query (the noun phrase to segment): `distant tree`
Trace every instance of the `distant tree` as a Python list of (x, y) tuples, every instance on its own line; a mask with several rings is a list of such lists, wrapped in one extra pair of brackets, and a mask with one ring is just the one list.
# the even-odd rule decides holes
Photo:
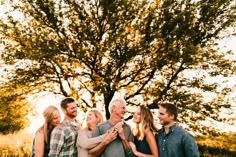
[[(106, 117), (109, 118), (108, 105), (116, 92), (125, 92), (125, 98), (129, 105), (145, 104), (150, 108), (157, 108), (158, 103), (169, 101), (177, 104), (180, 111), (180, 121), (185, 122), (193, 128), (192, 122), (210, 117), (219, 120), (217, 115), (222, 107), (231, 107), (227, 99), (223, 99), (227, 92), (217, 92), (218, 85), (204, 82), (206, 76), (213, 77), (221, 75), (226, 76), (235, 74), (235, 62), (224, 58), (232, 52), (222, 52), (215, 48), (216, 41), (224, 31), (235, 24), (236, 5), (233, 0), (201, 0), (197, 1), (185, 0), (142, 1), (134, 0), (69, 0), (21, 0), (8, 2), (12, 7), (11, 11), (6, 13), (8, 19), (3, 19), (0, 23), (1, 38), (4, 43), (5, 47), (2, 53), (2, 59), (8, 64), (22, 63), (15, 69), (14, 76), (8, 79), (15, 84), (26, 85), (33, 87), (39, 91), (48, 91), (58, 94), (75, 97), (80, 102), (79, 106), (85, 110), (89, 107), (94, 107), (100, 103), (105, 104)], [(204, 102), (202, 94), (205, 91), (218, 93), (218, 99), (211, 102)], [(199, 71), (199, 75), (190, 78), (186, 72)], [(21, 16), (18, 20), (12, 16), (12, 12), (17, 13)], [(141, 102), (136, 101), (137, 96), (142, 96), (145, 101)]]
[(25, 96), (27, 96), (22, 92), (23, 87), (6, 87), (6, 86), (0, 88), (0, 109), (1, 107), (0, 114), (0, 133), (3, 134), (14, 133), (27, 127), (29, 123), (29, 112), (31, 112), (33, 106), (29, 104)]

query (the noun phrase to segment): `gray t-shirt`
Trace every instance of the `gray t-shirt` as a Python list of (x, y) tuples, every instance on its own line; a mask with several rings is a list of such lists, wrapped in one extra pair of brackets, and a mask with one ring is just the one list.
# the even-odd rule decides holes
[[(103, 152), (101, 153), (99, 157), (126, 157), (125, 152), (125, 150), (122, 144), (122, 142), (120, 138), (119, 137), (107, 145)], [(114, 126), (112, 125), (108, 120), (98, 125), (94, 130), (92, 134), (92, 137), (96, 137), (100, 135), (102, 135), (108, 131), (106, 130), (108, 130)], [(123, 127), (125, 136), (128, 141), (133, 141), (133, 138), (132, 133), (130, 127), (126, 124), (124, 124)]]

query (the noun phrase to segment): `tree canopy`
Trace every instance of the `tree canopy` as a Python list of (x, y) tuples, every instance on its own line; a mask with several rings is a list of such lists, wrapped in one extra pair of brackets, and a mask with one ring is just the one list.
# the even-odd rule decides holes
[[(219, 91), (219, 84), (205, 82), (206, 77), (226, 76), (235, 75), (235, 62), (226, 57), (232, 55), (231, 51), (223, 52), (216, 48), (216, 42), (228, 28), (235, 26), (236, 14), (236, 5), (233, 0), (164, 0), (160, 1), (118, 0), (26, 0), (16, 1), (7, 4), (13, 8), (5, 14), (8, 16), (0, 21), (0, 33), (1, 41), (4, 46), (1, 56), (6, 64), (17, 65), (9, 80), (3, 87), (10, 84), (28, 86), (26, 93), (47, 91), (66, 96), (73, 96), (79, 103), (79, 107), (85, 110), (89, 107), (96, 107), (99, 103), (104, 105), (107, 119), (109, 118), (108, 105), (116, 92), (123, 92), (128, 105), (138, 105), (143, 104), (152, 109), (158, 108), (158, 103), (171, 102), (176, 104), (180, 113), (179, 120), (187, 124), (192, 128), (196, 127), (193, 123), (210, 117), (216, 120), (221, 120), (218, 115), (221, 108), (229, 108), (231, 103), (226, 96), (233, 90), (227, 87)], [(217, 93), (217, 97), (210, 101), (204, 101), (203, 92)], [(21, 16), (19, 18), (14, 18), (13, 11)], [(193, 76), (189, 77), (189, 72), (195, 72)], [(231, 33), (226, 35), (234, 35), (235, 29)], [(137, 98), (142, 97), (143, 101)]]

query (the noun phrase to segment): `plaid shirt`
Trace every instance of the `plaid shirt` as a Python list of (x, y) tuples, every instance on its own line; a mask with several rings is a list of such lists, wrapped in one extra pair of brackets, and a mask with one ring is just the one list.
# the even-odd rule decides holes
[(67, 120), (65, 119), (55, 128), (54, 128), (51, 134), (50, 143), (50, 148), (49, 157), (77, 157), (77, 151), (76, 142), (78, 133), (78, 129), (76, 125), (74, 125)]

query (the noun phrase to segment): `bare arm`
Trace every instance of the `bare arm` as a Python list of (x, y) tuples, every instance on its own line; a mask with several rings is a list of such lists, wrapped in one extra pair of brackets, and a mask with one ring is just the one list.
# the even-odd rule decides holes
[(119, 134), (120, 139), (121, 137), (122, 144), (124, 148), (126, 156), (129, 157), (134, 157), (134, 154), (127, 139), (126, 138), (125, 134), (124, 133), (123, 127), (121, 126), (120, 126), (116, 127), (116, 128)]
[(35, 157), (43, 157), (44, 155), (44, 133), (39, 131), (37, 131), (35, 135), (35, 138), (34, 141), (35, 139), (34, 143)]
[(124, 134), (123, 129), (121, 130), (123, 131), (119, 131), (119, 137), (120, 137), (124, 148), (126, 149), (130, 148), (129, 142), (127, 140)]
[(147, 131), (146, 135), (145, 135), (147, 143), (148, 143), (150, 150), (152, 154), (145, 154), (137, 151), (135, 145), (132, 143), (130, 143), (131, 146), (134, 153), (137, 157), (158, 157), (158, 150), (155, 138), (152, 132), (150, 131), (151, 130)]

